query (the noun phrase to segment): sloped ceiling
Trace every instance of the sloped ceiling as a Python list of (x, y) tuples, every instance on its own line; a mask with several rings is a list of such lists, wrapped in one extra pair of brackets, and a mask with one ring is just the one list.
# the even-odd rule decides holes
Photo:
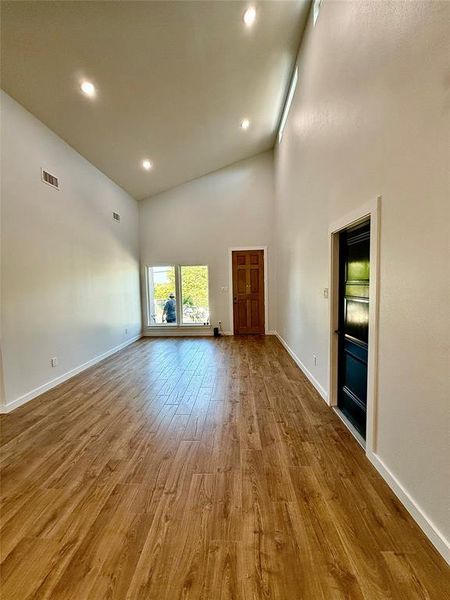
[[(3, 89), (107, 175), (136, 198), (144, 198), (272, 147), (291, 72), (309, 9), (309, 0), (254, 2), (257, 17), (253, 28), (246, 28), (241, 17), (249, 3), (230, 1), (175, 1), (139, 2), (117, 1), (62, 1), (2, 2), (1, 59)], [(92, 80), (98, 91), (93, 100), (79, 92), (82, 79)], [(155, 166), (148, 172), (141, 167), (143, 158), (149, 158)], [(252, 122), (245, 132), (239, 126), (244, 117)]]

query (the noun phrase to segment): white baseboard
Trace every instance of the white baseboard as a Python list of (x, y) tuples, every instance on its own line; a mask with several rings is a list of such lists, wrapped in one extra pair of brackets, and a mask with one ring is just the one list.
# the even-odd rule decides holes
[[(386, 482), (390, 488), (441, 555), (450, 565), (450, 547), (449, 543), (444, 536), (415, 501), (395, 476), (384, 463), (379, 456), (367, 449), (366, 456)], [(328, 403), (327, 394), (323, 388), (312, 375), (280, 335), (276, 332), (275, 334), (283, 346), (306, 376), (311, 382), (325, 401)]]
[(9, 413), (45, 392), (53, 388), (81, 372), (124, 348), (142, 337), (141, 334), (139, 334), (117, 346), (74, 368), (52, 380), (30, 391), (11, 402), (0, 406), (0, 414)]
[(301, 370), (309, 380), (328, 405), (328, 395), (326, 391), (310, 372), (278, 332), (275, 331), (274, 333), (283, 346)]
[[(428, 538), (445, 560), (450, 564), (450, 544), (439, 530), (428, 517), (378, 455), (368, 450), (366, 454), (368, 458)], [(50, 381), (32, 390), (26, 394), (7, 404), (0, 406), (0, 413), (8, 413), (38, 396), (124, 348), (141, 338), (140, 334), (103, 353)], [(323, 399), (327, 402), (327, 393), (284, 340), (275, 330), (267, 335), (276, 335), (280, 342), (298, 366), (316, 389)], [(173, 335), (186, 335), (185, 332), (173, 332)], [(196, 333), (196, 335), (205, 335), (205, 331)], [(227, 331), (223, 335), (229, 335), (232, 333)]]
[(366, 456), (374, 466), (409, 513), (441, 555), (450, 565), (450, 545), (444, 536), (415, 501), (395, 476), (384, 463), (379, 456), (372, 452), (367, 451)]

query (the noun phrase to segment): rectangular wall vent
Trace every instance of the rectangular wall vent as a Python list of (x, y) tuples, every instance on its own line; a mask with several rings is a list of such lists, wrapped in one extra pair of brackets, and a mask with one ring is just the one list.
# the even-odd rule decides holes
[(45, 170), (41, 168), (41, 177), (43, 182), (59, 190), (59, 181), (57, 177), (51, 174)]
[(111, 213), (113, 214), (113, 219), (119, 222), (120, 222), (120, 214), (116, 212)]

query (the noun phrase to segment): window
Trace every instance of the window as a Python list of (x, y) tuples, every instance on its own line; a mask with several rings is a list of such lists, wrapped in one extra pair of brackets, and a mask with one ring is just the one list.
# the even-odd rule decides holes
[(177, 325), (176, 295), (175, 266), (156, 266), (148, 269), (149, 314), (149, 325)]
[(205, 325), (209, 324), (209, 307), (208, 284), (208, 266), (181, 266), (181, 287), (182, 309), (182, 324), (201, 324)]
[(278, 140), (280, 144), (283, 135), (284, 129), (286, 123), (290, 108), (296, 88), (298, 79), (298, 68), (296, 68), (293, 75), (285, 105), (283, 111), (278, 134)]
[(313, 24), (315, 27), (319, 14), (322, 0), (314, 0), (313, 5)]
[(183, 325), (188, 326), (209, 325), (208, 267), (204, 265), (176, 265), (174, 266), (158, 266), (148, 267), (147, 277), (148, 283), (148, 326), (172, 326)]

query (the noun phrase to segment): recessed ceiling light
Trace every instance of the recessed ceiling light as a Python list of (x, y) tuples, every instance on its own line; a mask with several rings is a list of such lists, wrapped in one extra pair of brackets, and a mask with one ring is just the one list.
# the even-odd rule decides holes
[(84, 81), (81, 85), (81, 89), (84, 94), (90, 97), (94, 97), (96, 93), (95, 87), (92, 83), (88, 81)]
[(153, 166), (151, 161), (147, 159), (146, 159), (142, 161), (142, 165), (145, 170), (150, 170), (152, 167)]
[(254, 23), (256, 18), (256, 11), (255, 7), (251, 6), (245, 10), (245, 11), (243, 15), (243, 20), (245, 24), (247, 27), (251, 27)]
[(250, 122), (249, 119), (244, 119), (241, 123), (241, 127), (243, 130), (247, 130), (250, 126)]

